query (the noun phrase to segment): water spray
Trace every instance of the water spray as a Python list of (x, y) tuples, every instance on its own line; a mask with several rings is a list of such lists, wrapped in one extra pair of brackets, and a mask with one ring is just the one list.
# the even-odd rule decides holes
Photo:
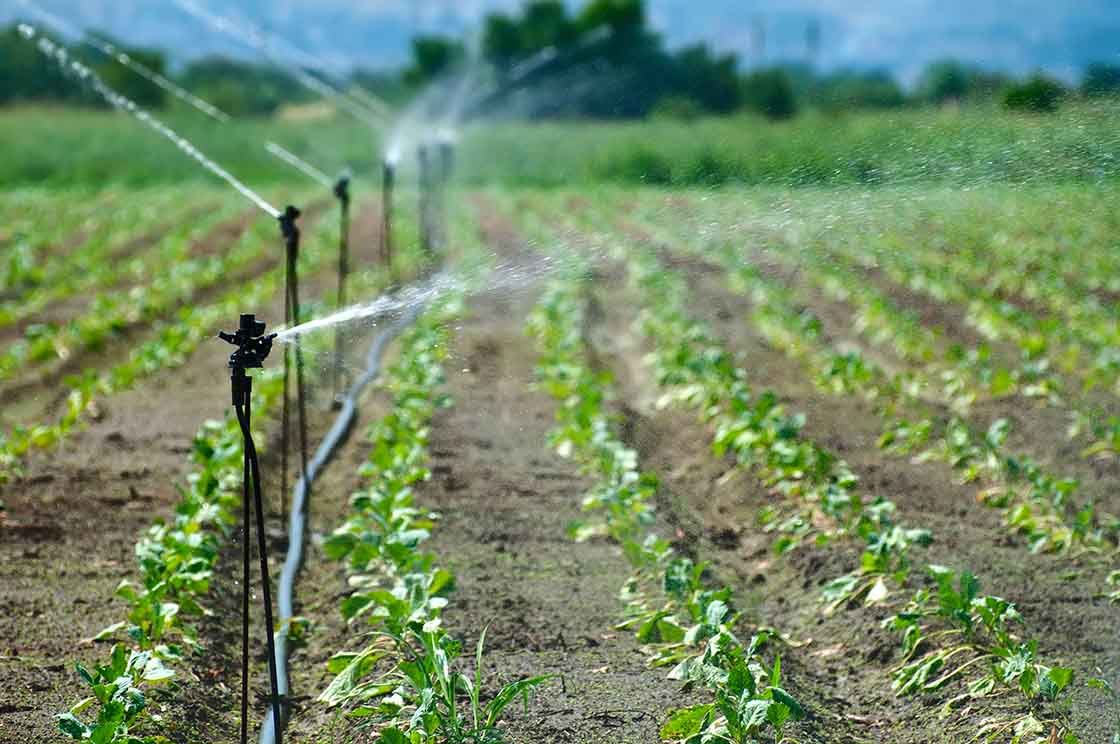
[(220, 332), (218, 337), (236, 347), (228, 362), (231, 373), (231, 395), (243, 438), (242, 569), (242, 651), (241, 744), (248, 744), (249, 675), (250, 669), (250, 578), (251, 570), (250, 525), (255, 511), (267, 646), (269, 655), (270, 701), (279, 744), (279, 727), (281, 711), (276, 660), (272, 602), (259, 461), (251, 430), (252, 379), (246, 370), (263, 368), (264, 362), (270, 353), (277, 334), (265, 335), (266, 324), (251, 314), (242, 314), (237, 332), (232, 333)]
[(202, 152), (190, 142), (140, 106), (111, 88), (88, 66), (75, 59), (65, 47), (49, 39), (33, 26), (21, 22), (18, 26), (19, 33), (27, 40), (36, 42), (36, 46), (45, 56), (54, 61), (65, 71), (73, 75), (114, 108), (128, 113), (172, 143), (201, 166), (224, 181), (260, 209), (275, 219), (281, 218), (281, 212), (262, 197)]
[[(262, 53), (266, 58), (289, 74), (302, 85), (323, 98), (334, 101), (344, 110), (367, 125), (375, 127), (380, 125), (391, 115), (389, 106), (365, 91), (364, 101), (309, 73), (304, 65), (320, 69), (325, 66), (323, 61), (303, 51), (271, 34), (267, 35), (249, 24), (236, 24), (227, 18), (216, 15), (192, 0), (173, 0), (175, 5), (212, 28)], [(302, 63), (295, 63), (277, 56), (270, 48), (278, 42), (292, 55), (302, 59)], [(376, 106), (368, 105), (365, 100), (376, 101)]]
[[(332, 191), (339, 203), (340, 211), (340, 234), (338, 276), (338, 308), (344, 307), (346, 294), (345, 289), (349, 266), (350, 195), (349, 191), (350, 176), (344, 173), (337, 180), (333, 181), (315, 166), (274, 142), (269, 142), (265, 144), (267, 151)], [(339, 385), (342, 372), (342, 335), (337, 333), (335, 343), (335, 358), (333, 369), (332, 399), (336, 401), (340, 392)]]
[(588, 32), (573, 44), (563, 50), (554, 46), (548, 47), (537, 52), (513, 67), (509, 71), (497, 84), (492, 85), (477, 96), (474, 102), (465, 112), (464, 118), (471, 118), (482, 115), (488, 109), (519, 89), (530, 87), (539, 80), (578, 63), (581, 57), (591, 50), (595, 45), (612, 37), (613, 31), (608, 25)]
[(18, 0), (21, 5), (46, 25), (53, 27), (59, 33), (81, 40), (86, 44), (96, 49), (123, 66), (201, 112), (222, 123), (227, 123), (232, 119), (229, 115), (170, 80), (158, 72), (138, 61), (106, 40), (88, 31), (83, 31), (64, 19), (38, 6), (29, 0)]

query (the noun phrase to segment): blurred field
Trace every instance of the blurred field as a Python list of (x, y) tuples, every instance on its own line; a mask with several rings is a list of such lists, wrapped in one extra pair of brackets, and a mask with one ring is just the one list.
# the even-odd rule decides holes
[[(1069, 104), (1058, 114), (1043, 116), (1010, 113), (995, 106), (838, 114), (810, 113), (788, 122), (772, 122), (749, 114), (692, 121), (507, 123), (477, 123), (466, 132), (458, 177), (462, 183), (553, 187), (594, 182), (675, 186), (709, 186), (731, 184), (796, 186), (910, 184), (927, 182), (974, 186), (986, 183), (1097, 182), (1120, 176), (1120, 102)], [(0, 139), (5, 143), (0, 172), (1, 185), (97, 186), (115, 184), (135, 186), (206, 179), (188, 159), (179, 157), (161, 140), (118, 113), (36, 108), (7, 109), (0, 117)], [(167, 122), (240, 177), (260, 185), (291, 181), (291, 170), (264, 152), (264, 142), (272, 138), (327, 170), (347, 164), (360, 174), (376, 168), (377, 135), (344, 118), (249, 120), (219, 126), (194, 114), (172, 113)]]

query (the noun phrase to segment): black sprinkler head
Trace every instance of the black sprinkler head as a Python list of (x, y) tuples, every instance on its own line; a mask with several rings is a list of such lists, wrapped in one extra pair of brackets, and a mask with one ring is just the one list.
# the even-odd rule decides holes
[(265, 336), (266, 322), (258, 321), (254, 314), (241, 314), (239, 328), (235, 333), (219, 332), (219, 338), (237, 347), (229, 359), (229, 368), (237, 370), (242, 370), (263, 367), (263, 363), (270, 353), (276, 333)]
[(291, 240), (297, 238), (299, 233), (296, 221), (301, 215), (300, 210), (290, 204), (278, 218), (280, 223), (282, 233), (285, 239)]
[(339, 177), (334, 186), (334, 195), (341, 201), (348, 202), (350, 197), (349, 191), (350, 181), (350, 177), (347, 175), (343, 175)]

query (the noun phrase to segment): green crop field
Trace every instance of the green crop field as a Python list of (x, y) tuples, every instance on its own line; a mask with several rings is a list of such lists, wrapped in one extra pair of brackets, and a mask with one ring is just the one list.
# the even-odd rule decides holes
[[(287, 742), (926, 743), (1097, 744), (1120, 738), (1120, 106), (1080, 101), (1044, 117), (983, 106), (836, 114), (810, 112), (781, 123), (746, 114), (688, 121), (479, 123), (464, 128), (447, 182), (417, 173), (416, 152), (403, 153), (390, 214), (382, 201), (380, 153), (387, 137), (342, 117), (249, 119), (220, 126), (179, 111), (166, 121), (270, 204), (299, 206), (301, 321), (324, 320), (299, 336), (283, 336), (257, 379), (253, 403), (272, 579), (291, 554), (289, 492), (301, 468), (283, 358), (300, 339), (311, 452), (331, 436), (341, 394), (370, 367), (373, 384), (352, 394), (354, 421), (313, 482), (293, 611), (276, 616), (286, 647)], [(229, 400), (229, 346), (214, 339), (250, 312), (279, 329), (285, 316), (285, 252), (276, 222), (127, 114), (22, 105), (0, 111), (0, 666), (0, 740), (7, 742), (236, 742), (240, 711), (243, 440)], [(348, 286), (338, 295), (340, 223), (334, 195), (264, 151), (272, 140), (335, 173), (353, 169)], [(255, 573), (249, 688), (252, 732), (267, 715), (270, 682)], [(385, 265), (386, 225), (391, 227), (393, 266)]]

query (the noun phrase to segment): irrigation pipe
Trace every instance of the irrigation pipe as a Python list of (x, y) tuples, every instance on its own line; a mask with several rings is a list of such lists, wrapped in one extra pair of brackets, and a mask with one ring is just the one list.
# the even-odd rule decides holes
[[(278, 695), (282, 701), (289, 697), (288, 660), (288, 634), (294, 611), (295, 582), (302, 567), (304, 555), (309, 486), (327, 465), (339, 446), (345, 443), (356, 418), (358, 399), (366, 386), (380, 373), (382, 356), (387, 345), (416, 320), (423, 310), (422, 304), (416, 304), (375, 338), (367, 356), (365, 371), (349, 388), (337, 418), (307, 467), (306, 482), (302, 475), (295, 484), (292, 495), (291, 517), (289, 527), (289, 549), (279, 578), (278, 593), (278, 607), (279, 627), (275, 639), (275, 658), (278, 677)], [(274, 744), (277, 738), (272, 715), (267, 715), (262, 721), (259, 744)], [(285, 726), (290, 715), (289, 704), (282, 706), (281, 727)]]

